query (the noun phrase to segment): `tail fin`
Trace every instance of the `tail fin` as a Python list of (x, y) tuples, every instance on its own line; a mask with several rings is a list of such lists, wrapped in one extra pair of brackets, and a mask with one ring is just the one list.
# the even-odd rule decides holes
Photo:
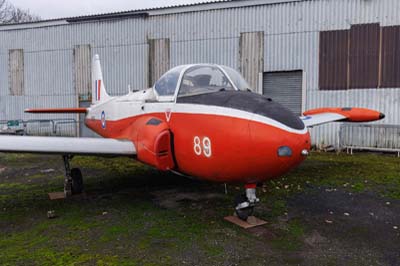
[(103, 79), (99, 55), (97, 54), (93, 57), (92, 68), (92, 104), (97, 104), (106, 101), (111, 97), (107, 94), (105, 85)]

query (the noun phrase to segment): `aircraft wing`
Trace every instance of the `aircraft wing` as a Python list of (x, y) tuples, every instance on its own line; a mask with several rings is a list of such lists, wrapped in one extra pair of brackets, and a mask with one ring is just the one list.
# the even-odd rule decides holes
[(55, 137), (37, 137), (15, 136), (0, 136), (0, 152), (27, 153), (57, 154), (66, 155), (84, 155), (123, 156), (132, 156), (136, 155), (136, 150), (133, 142), (126, 140), (122, 140), (98, 138), (77, 138)]
[(384, 114), (374, 110), (362, 108), (321, 108), (319, 109), (315, 109), (304, 112), (304, 116), (300, 117), (300, 118), (304, 123), (306, 127), (311, 127), (331, 122), (341, 121), (350, 122), (368, 122), (377, 121), (382, 119), (386, 116)]
[(311, 127), (327, 123), (332, 122), (334, 122), (344, 120), (347, 118), (339, 114), (331, 113), (322, 113), (324, 114), (320, 114), (305, 116), (299, 118), (302, 120), (306, 127)]

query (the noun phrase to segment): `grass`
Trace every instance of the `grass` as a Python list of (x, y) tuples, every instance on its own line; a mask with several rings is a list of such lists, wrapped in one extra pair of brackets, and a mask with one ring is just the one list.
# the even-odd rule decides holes
[(341, 188), (355, 192), (362, 192), (369, 191), (376, 192), (383, 196), (400, 199), (400, 180), (399, 176), (400, 168), (400, 162), (399, 158), (389, 155), (369, 154), (361, 154), (353, 155), (339, 154), (341, 155), (314, 152), (310, 159), (306, 160), (301, 166), (279, 180), (274, 180), (267, 182), (266, 186), (273, 195), (278, 196), (285, 196), (304, 191), (308, 186), (322, 186), (336, 188)]
[(305, 232), (304, 226), (298, 221), (294, 220), (294, 221), (289, 222), (286, 228), (280, 232), (280, 237), (271, 241), (274, 248), (283, 251), (287, 252), (288, 251), (297, 251), (301, 250), (302, 246), (302, 239), (304, 235), (304, 230)]
[[(311, 191), (316, 187), (323, 187), (327, 189), (339, 189), (355, 193), (368, 192), (378, 194), (389, 199), (400, 199), (400, 160), (395, 157), (371, 154), (360, 154), (352, 156), (321, 153), (313, 153), (310, 159), (297, 169), (281, 179), (267, 182), (257, 195), (263, 200), (258, 213), (270, 222), (265, 228), (275, 236), (268, 240), (240, 229), (223, 221), (222, 217), (232, 212), (231, 203), (235, 193), (223, 195), (223, 186), (216, 184), (198, 183), (168, 174), (163, 174), (128, 159), (115, 158), (111, 159), (76, 157), (71, 164), (83, 168), (87, 198), (62, 201), (48, 201), (46, 193), (62, 189), (63, 177), (59, 174), (63, 164), (59, 158), (24, 155), (0, 155), (0, 166), (9, 168), (0, 177), (0, 265), (212, 265), (224, 265), (228, 260), (230, 264), (245, 265), (256, 265), (268, 263), (272, 265), (297, 265), (302, 263), (298, 258), (282, 254), (296, 254), (306, 249), (303, 239), (311, 229), (300, 217), (281, 222), (288, 211), (288, 199), (296, 195)], [(154, 198), (153, 193), (160, 191), (166, 194), (168, 190), (198, 194), (217, 193), (222, 197), (216, 198), (182, 201), (174, 208), (166, 208)], [(46, 216), (48, 210), (55, 210), (58, 219), (49, 220)], [(319, 262), (336, 265), (330, 256), (329, 261), (318, 257)], [(39, 171), (54, 167), (54, 172), (44, 174)], [(24, 171), (30, 171), (30, 177), (24, 176)], [(236, 191), (235, 186), (230, 186), (228, 191)], [(35, 180), (28, 183), (27, 179)]]

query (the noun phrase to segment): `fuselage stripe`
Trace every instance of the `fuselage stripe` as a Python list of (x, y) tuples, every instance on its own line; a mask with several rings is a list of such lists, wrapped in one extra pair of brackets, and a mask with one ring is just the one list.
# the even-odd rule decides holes
[[(171, 119), (173, 119), (174, 113), (193, 115), (210, 115), (230, 117), (258, 122), (278, 128), (288, 132), (302, 135), (308, 133), (307, 127), (301, 130), (291, 128), (273, 119), (252, 113), (231, 108), (214, 106), (210, 106), (191, 104), (170, 104), (170, 105), (159, 103), (155, 103), (153, 104), (147, 104), (148, 107), (147, 112), (141, 112), (132, 108), (127, 112), (120, 112), (123, 108), (107, 112), (109, 121), (119, 121), (137, 116), (148, 115), (163, 113), (169, 108), (171, 111)], [(94, 117), (101, 120), (101, 110), (107, 110), (106, 106), (102, 105), (101, 109), (94, 107), (88, 112), (88, 117)], [(111, 106), (117, 103), (111, 101), (105, 104)], [(137, 106), (141, 106), (139, 102)]]

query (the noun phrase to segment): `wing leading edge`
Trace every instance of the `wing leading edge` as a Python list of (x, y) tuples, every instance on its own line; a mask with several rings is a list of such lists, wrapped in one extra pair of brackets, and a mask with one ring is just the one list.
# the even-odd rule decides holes
[(132, 156), (136, 155), (136, 150), (134, 144), (128, 140), (122, 140), (95, 138), (76, 138), (54, 137), (36, 137), (14, 136), (0, 136), (0, 152), (31, 153), (53, 154), (72, 155), (93, 155), (116, 156)]
[(311, 127), (331, 122), (339, 121), (354, 122), (368, 122), (377, 121), (386, 118), (384, 114), (374, 110), (362, 108), (321, 108), (319, 109), (315, 109), (304, 112), (304, 116), (299, 118), (304, 122), (306, 127)]

